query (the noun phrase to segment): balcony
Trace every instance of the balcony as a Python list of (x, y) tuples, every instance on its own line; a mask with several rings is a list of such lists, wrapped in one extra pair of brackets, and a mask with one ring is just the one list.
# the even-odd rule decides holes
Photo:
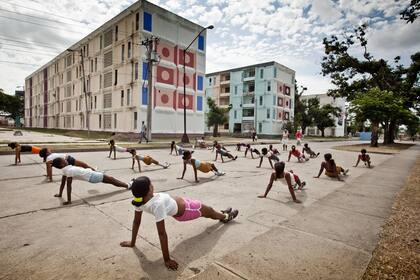
[(220, 95), (220, 97), (229, 97), (230, 96), (230, 92), (221, 92)]
[(255, 92), (253, 91), (244, 91), (243, 94), (243, 96), (254, 96), (255, 94)]
[(229, 85), (230, 84), (230, 80), (224, 80), (219, 82), (221, 83), (219, 84), (224, 85)]
[(254, 121), (255, 117), (253, 116), (246, 116), (248, 117), (243, 116), (242, 119), (244, 121)]

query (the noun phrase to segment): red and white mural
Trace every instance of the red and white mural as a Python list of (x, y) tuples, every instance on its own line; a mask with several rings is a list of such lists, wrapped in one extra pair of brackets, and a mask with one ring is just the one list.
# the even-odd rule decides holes
[(158, 87), (155, 87), (154, 103), (154, 107), (164, 107), (176, 109), (176, 97), (175, 90), (170, 90)]
[[(193, 110), (194, 108), (194, 95), (186, 94), (185, 98), (186, 100), (186, 109)], [(183, 93), (178, 93), (178, 97), (177, 95), (178, 101), (178, 107), (179, 109), (183, 109), (184, 107), (184, 97)]]

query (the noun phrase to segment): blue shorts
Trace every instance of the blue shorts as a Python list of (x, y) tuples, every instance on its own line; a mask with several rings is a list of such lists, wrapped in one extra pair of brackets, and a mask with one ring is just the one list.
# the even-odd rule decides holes
[(89, 179), (90, 184), (91, 183), (99, 183), (103, 182), (104, 173), (103, 175), (103, 173), (94, 171), (94, 173), (93, 171)]

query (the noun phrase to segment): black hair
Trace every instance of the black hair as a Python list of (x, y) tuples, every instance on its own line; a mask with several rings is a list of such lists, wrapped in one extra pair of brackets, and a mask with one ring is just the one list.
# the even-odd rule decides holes
[(47, 150), (48, 152), (47, 148), (42, 148), (39, 153), (39, 156), (42, 158), (46, 159), (47, 155)]
[(294, 149), (296, 149), (296, 147), (297, 146), (293, 145), (291, 147), (292, 151)]
[(186, 151), (183, 152), (183, 156), (182, 159), (185, 160), (189, 157), (191, 156), (191, 152), (186, 150)]
[(18, 145), (17, 142), (12, 142), (7, 145), (12, 149), (15, 149), (17, 146)]
[(112, 138), (109, 142), (109, 144), (114, 145), (115, 145), (115, 142)]
[(133, 155), (136, 154), (136, 150), (133, 148), (129, 149), (128, 148), (128, 152)]
[(263, 155), (266, 155), (268, 152), (267, 148), (262, 148), (261, 152), (262, 152)]
[(171, 145), (175, 144), (175, 141), (171, 141)]
[(249, 144), (247, 144), (246, 147), (249, 148), (252, 146)]
[[(151, 182), (149, 178), (146, 176), (142, 176), (133, 180), (131, 188), (132, 193), (135, 198), (144, 198), (148, 193), (150, 189)], [(145, 203), (144, 201), (138, 202), (134, 200), (132, 200), (132, 204), (137, 207), (141, 206)]]
[(52, 162), (52, 166), (56, 168), (61, 169), (63, 168), (62, 164), (66, 162), (65, 161), (63, 158), (55, 158)]
[(274, 169), (276, 174), (276, 178), (279, 178), (282, 173), (284, 173), (285, 166), (285, 162), (283, 161), (279, 162), (276, 162), (274, 165)]
[(307, 147), (308, 147), (308, 143), (305, 143), (304, 146)]
[(270, 151), (273, 147), (273, 145), (271, 143), (269, 146)]
[(117, 134), (114, 132), (110, 135), (113, 136)]
[(324, 153), (324, 157), (326, 161), (330, 161), (332, 159), (332, 155), (330, 153), (326, 153), (325, 155)]
[(367, 153), (366, 149), (362, 149), (361, 152), (363, 154)]

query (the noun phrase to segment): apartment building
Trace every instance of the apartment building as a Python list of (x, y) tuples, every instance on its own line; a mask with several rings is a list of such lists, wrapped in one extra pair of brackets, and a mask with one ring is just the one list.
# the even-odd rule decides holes
[[(214, 73), (206, 74), (206, 97), (210, 97), (215, 100), (216, 104), (222, 107), (227, 108), (231, 105), (229, 113), (229, 122), (219, 128), (220, 132), (239, 133), (248, 133), (255, 129), (259, 135), (272, 136), (276, 136), (280, 134), (284, 123), (293, 119), (294, 115), (295, 71), (276, 62), (273, 61), (264, 63), (226, 70)], [(211, 130), (206, 124), (206, 132)]]
[[(347, 116), (346, 107), (346, 98), (340, 98), (336, 97), (336, 98), (329, 96), (326, 94), (313, 94), (311, 95), (304, 95), (300, 98), (303, 100), (307, 100), (313, 98), (317, 98), (320, 102), (320, 106), (328, 104), (331, 104), (332, 106), (340, 108), (341, 112), (339, 117), (335, 119), (335, 127), (326, 128), (324, 132), (325, 136), (340, 137), (346, 136), (346, 121)], [(315, 126), (311, 127), (307, 127), (305, 131), (305, 135), (320, 136), (322, 132)]]
[[(138, 1), (129, 7), (27, 77), (25, 81), (25, 126), (30, 127), (57, 128), (79, 130), (87, 130), (86, 110), (88, 110), (90, 129), (96, 131), (138, 132), (143, 120), (146, 124), (147, 106), (149, 99), (152, 105), (152, 134), (181, 134), (183, 130), (183, 67), (184, 59), (183, 50), (204, 27), (191, 22), (147, 1)], [(203, 99), (204, 94), (206, 30), (190, 48), (185, 57), (186, 71), (186, 88), (187, 132), (193, 134), (204, 134), (204, 124)], [(154, 35), (159, 38), (156, 49), (160, 62), (152, 68), (153, 93), (148, 95), (148, 65), (146, 61), (146, 48), (141, 45), (141, 41)], [(83, 77), (85, 77), (87, 96), (83, 90)]]

